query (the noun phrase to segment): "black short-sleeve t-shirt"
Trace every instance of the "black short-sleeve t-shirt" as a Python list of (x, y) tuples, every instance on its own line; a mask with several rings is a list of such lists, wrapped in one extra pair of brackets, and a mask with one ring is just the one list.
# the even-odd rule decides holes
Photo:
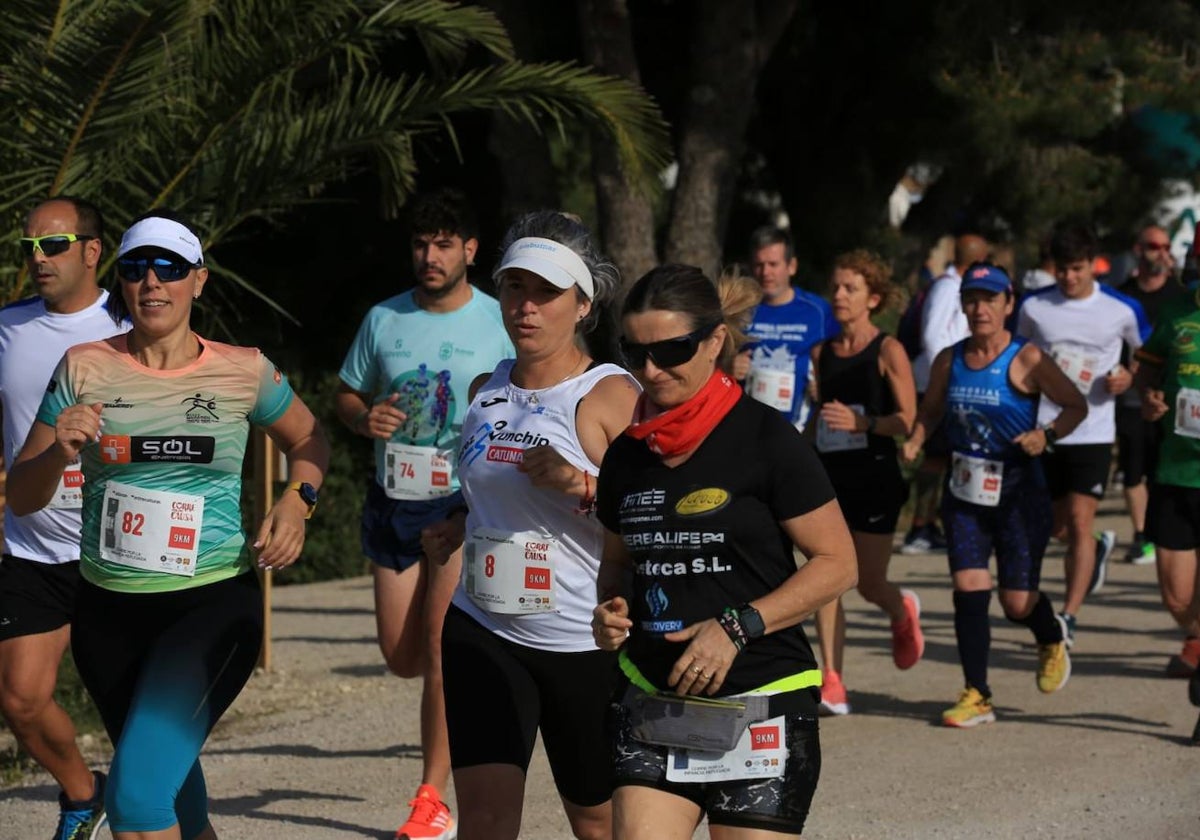
[[(686, 644), (665, 642), (664, 634), (719, 615), (724, 607), (736, 607), (775, 590), (796, 571), (791, 542), (779, 522), (810, 512), (835, 498), (830, 482), (813, 449), (779, 412), (743, 396), (685, 463), (669, 468), (643, 442), (623, 434), (608, 448), (597, 483), (597, 515), (606, 528), (621, 536), (633, 563), (633, 589), (630, 608), (633, 627), (627, 649), (630, 659), (653, 685), (665, 689), (669, 673)], [(742, 693), (781, 678), (816, 667), (812, 649), (800, 624), (753, 640), (736, 658), (719, 694)]]

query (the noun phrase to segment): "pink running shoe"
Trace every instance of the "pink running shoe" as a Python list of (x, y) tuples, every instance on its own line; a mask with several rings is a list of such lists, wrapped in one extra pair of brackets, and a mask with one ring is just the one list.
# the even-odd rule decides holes
[(850, 711), (850, 706), (845, 688), (838, 672), (830, 670), (823, 673), (823, 683), (821, 687), (821, 699), (818, 712), (823, 716), (838, 715), (847, 715)]
[(457, 827), (448, 807), (441, 800), (436, 788), (431, 785), (423, 784), (418, 787), (416, 797), (408, 803), (412, 809), (408, 820), (396, 831), (395, 840), (455, 840), (457, 833)]
[(892, 634), (892, 651), (894, 663), (898, 669), (904, 670), (913, 667), (922, 657), (924, 650), (924, 639), (919, 620), (920, 612), (920, 602), (916, 592), (902, 588), (901, 593), (907, 618), (901, 623), (893, 622), (891, 626)]

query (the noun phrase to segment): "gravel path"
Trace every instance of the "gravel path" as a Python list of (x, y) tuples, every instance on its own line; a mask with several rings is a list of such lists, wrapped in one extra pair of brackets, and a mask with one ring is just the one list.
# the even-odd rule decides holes
[[(927, 640), (925, 659), (910, 672), (897, 672), (891, 665), (886, 619), (853, 593), (846, 598), (850, 639), (845, 676), (855, 714), (823, 722), (824, 768), (806, 838), (837, 838), (1200, 838), (1200, 749), (1187, 745), (1198, 712), (1187, 704), (1185, 682), (1161, 677), (1167, 656), (1179, 650), (1178, 634), (1159, 602), (1154, 569), (1114, 563), (1104, 590), (1084, 606), (1069, 686), (1055, 696), (1040, 695), (1033, 681), (1037, 655), (1025, 630), (1005, 623), (994, 599), (992, 677), (998, 723), (960, 732), (936, 725), (941, 710), (952, 702), (961, 683), (954, 645), (950, 592), (944, 558), (895, 556), (893, 578), (921, 593)], [(257, 675), (211, 738), (204, 755), (214, 824), (223, 838), (390, 838), (419, 779), (418, 684), (387, 676), (375, 645), (370, 581), (358, 579), (276, 589), (274, 671)], [(0, 839), (45, 837), (53, 826), (55, 785), (43, 774), (0, 790)], [(522, 836), (536, 840), (570, 837), (540, 750), (531, 771)], [(1062, 601), (1062, 551), (1052, 550), (1043, 574), (1055, 603)], [(1103, 509), (1108, 526), (1128, 535), (1119, 500), (1110, 496)], [(87, 748), (102, 758), (107, 744), (92, 738)]]

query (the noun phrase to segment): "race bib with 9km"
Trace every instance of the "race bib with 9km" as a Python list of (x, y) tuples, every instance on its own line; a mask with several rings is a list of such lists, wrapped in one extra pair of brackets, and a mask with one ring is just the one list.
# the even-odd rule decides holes
[(752, 398), (777, 410), (786, 412), (791, 410), (795, 393), (796, 378), (794, 371), (752, 368), (749, 377), (749, 393)]
[(1186, 387), (1179, 389), (1176, 399), (1175, 423), (1174, 430), (1178, 435), (1194, 438), (1200, 438), (1200, 390)]
[(700, 751), (670, 747), (667, 759), (667, 780), (674, 782), (712, 782), (745, 779), (777, 778), (783, 775), (787, 759), (785, 715), (748, 725), (734, 749), (724, 753)]
[(554, 558), (558, 551), (558, 541), (537, 531), (510, 533), (476, 529), (471, 534), (464, 547), (464, 562), (466, 566), (465, 587), (467, 594), (481, 610), (498, 614), (533, 614), (554, 611)]
[(80, 509), (82, 505), (82, 489), (84, 482), (84, 477), (77, 461), (67, 467), (60, 479), (56, 488), (54, 494), (47, 507), (51, 509)]
[(155, 572), (191, 577), (195, 575), (203, 516), (204, 502), (203, 496), (152, 490), (109, 480), (105, 486), (101, 526), (100, 555), (103, 560), (124, 566)]
[(451, 492), (451, 466), (449, 450), (439, 450), (433, 447), (414, 446), (388, 442), (385, 446), (385, 474), (384, 492), (388, 498), (410, 500), (427, 500), (448, 496)]
[(1055, 344), (1051, 349), (1051, 354), (1059, 366), (1082, 394), (1086, 395), (1090, 392), (1099, 371), (1100, 359), (1096, 356), (1087, 354), (1083, 349), (1068, 343)]
[(993, 507), (999, 504), (1001, 494), (1003, 474), (1003, 463), (999, 461), (953, 452), (949, 485), (952, 494), (961, 500), (983, 506)]
[[(823, 418), (818, 415), (817, 422), (816, 444), (818, 451), (827, 453), (839, 451), (860, 450), (866, 449), (868, 445), (867, 432), (858, 432), (846, 430), (834, 430), (830, 428)], [(864, 406), (855, 404), (847, 406), (856, 413), (865, 413)]]

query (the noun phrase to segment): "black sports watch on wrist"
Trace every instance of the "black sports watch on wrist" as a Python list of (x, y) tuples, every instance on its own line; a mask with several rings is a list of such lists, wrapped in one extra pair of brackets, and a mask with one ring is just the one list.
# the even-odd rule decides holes
[(765, 624), (758, 610), (748, 603), (738, 608), (738, 617), (744, 631), (748, 639), (753, 640), (761, 638), (765, 635)]
[(305, 519), (309, 519), (315, 510), (319, 496), (317, 489), (307, 482), (292, 482), (287, 485), (284, 491), (296, 490), (303, 502), (307, 505), (308, 509)]
[(1045, 438), (1047, 447), (1050, 447), (1054, 445), (1058, 439), (1058, 435), (1052, 425), (1048, 424), (1042, 428)]

